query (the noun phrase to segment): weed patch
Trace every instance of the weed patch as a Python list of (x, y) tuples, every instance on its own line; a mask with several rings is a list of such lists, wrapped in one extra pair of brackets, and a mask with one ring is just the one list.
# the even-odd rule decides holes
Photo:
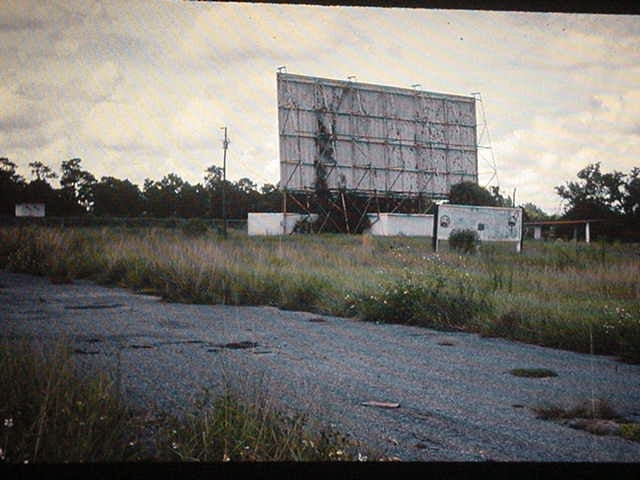
[(200, 461), (209, 462), (232, 461), (334, 461), (354, 460), (358, 453), (358, 444), (330, 428), (313, 435), (308, 428), (308, 419), (301, 415), (285, 415), (267, 407), (262, 403), (241, 403), (234, 394), (228, 393), (210, 402), (205, 393), (202, 399), (196, 401), (194, 411), (198, 413), (187, 415), (186, 419), (170, 419), (164, 432), (163, 440), (159, 446), (160, 456), (172, 461)]
[(5, 344), (0, 347), (0, 418), (4, 419), (0, 441), (4, 461), (15, 463), (125, 461), (140, 459), (144, 456), (139, 440), (141, 421), (138, 415), (119, 404), (113, 385), (106, 376), (101, 375), (90, 381), (79, 383), (76, 378), (69, 349), (59, 346), (50, 356), (25, 346), (11, 347)]
[(625, 423), (620, 426), (620, 436), (629, 440), (640, 442), (640, 424), (634, 423)]
[(479, 243), (479, 238), (477, 232), (470, 229), (458, 230), (454, 229), (449, 236), (449, 247), (453, 250), (466, 254), (473, 253)]
[(555, 421), (571, 428), (583, 430), (596, 435), (617, 435), (632, 441), (640, 441), (640, 424), (627, 422), (613, 407), (610, 403), (602, 399), (584, 402), (567, 408), (556, 405), (549, 405), (533, 408), (539, 419)]
[(407, 275), (402, 280), (380, 285), (380, 291), (370, 294), (353, 295), (350, 306), (361, 319), (369, 321), (377, 321), (387, 323), (398, 323), (448, 329), (460, 329), (465, 327), (476, 318), (491, 311), (491, 306), (486, 300), (481, 298), (473, 288), (467, 285), (460, 284), (459, 290), (453, 292), (444, 288), (444, 283), (441, 279), (429, 280), (416, 280)]
[(598, 399), (592, 402), (587, 401), (568, 408), (566, 408), (556, 405), (550, 405), (533, 408), (539, 418), (546, 420), (556, 420), (578, 418), (592, 418), (608, 420), (620, 419), (620, 416), (608, 401), (602, 399)]
[[(194, 413), (182, 419), (162, 413), (152, 416), (147, 412), (136, 411), (122, 404), (114, 384), (106, 375), (99, 375), (90, 380), (82, 380), (77, 377), (72, 360), (72, 350), (62, 344), (52, 353), (37, 351), (27, 345), (11, 346), (6, 343), (0, 345), (0, 457), (0, 462), (19, 463), (112, 462), (161, 460), (180, 461), (328, 461), (379, 459), (371, 451), (331, 428), (323, 429), (300, 414), (284, 415), (257, 398), (255, 402), (244, 401), (230, 391), (212, 400), (207, 394), (196, 402)], [(76, 351), (85, 354), (99, 353), (91, 351)]]

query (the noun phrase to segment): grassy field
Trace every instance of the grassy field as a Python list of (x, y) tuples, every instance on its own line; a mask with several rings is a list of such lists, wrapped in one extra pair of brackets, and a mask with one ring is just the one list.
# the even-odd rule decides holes
[(100, 283), (127, 287), (146, 293), (156, 293), (170, 301), (194, 303), (217, 303), (241, 305), (274, 305), (283, 308), (354, 317), (370, 321), (403, 323), (442, 329), (456, 329), (576, 351), (617, 355), (626, 361), (640, 362), (640, 249), (639, 245), (528, 242), (519, 256), (510, 247), (484, 244), (475, 255), (460, 255), (449, 251), (433, 255), (429, 240), (414, 238), (379, 238), (350, 235), (301, 235), (278, 238), (260, 238), (234, 233), (225, 241), (212, 232), (197, 237), (178, 230), (146, 228), (86, 228), (4, 227), (0, 229), (0, 268), (49, 276), (53, 282), (64, 282), (86, 277)]

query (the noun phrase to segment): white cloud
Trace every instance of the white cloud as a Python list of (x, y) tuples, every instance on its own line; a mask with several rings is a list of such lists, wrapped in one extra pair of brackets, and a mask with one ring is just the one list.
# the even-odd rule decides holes
[(503, 189), (518, 188), (518, 199), (554, 208), (558, 199), (552, 187), (575, 177), (575, 173), (591, 161), (602, 161), (604, 169), (628, 170), (638, 164), (640, 89), (640, 19), (636, 16), (575, 15), (217, 3), (60, 1), (54, 2), (0, 1), (0, 57), (4, 76), (0, 91), (0, 155), (7, 155), (20, 166), (37, 159), (56, 167), (60, 161), (77, 155), (97, 175), (114, 175), (140, 182), (146, 177), (159, 178), (172, 170), (190, 181), (200, 181), (205, 166), (221, 162), (220, 126), (227, 125), (232, 142), (229, 154), (230, 178), (248, 176), (259, 182), (278, 180), (275, 68), (284, 64), (290, 72), (340, 79), (354, 73), (360, 81), (400, 86), (420, 83), (425, 90), (465, 94), (482, 91)]
[(576, 173), (588, 164), (601, 162), (603, 171), (620, 170), (626, 173), (636, 166), (640, 157), (640, 135), (632, 130), (637, 124), (636, 112), (640, 110), (640, 90), (631, 90), (618, 95), (605, 94), (593, 96), (599, 106), (592, 110), (561, 115), (535, 117), (529, 128), (518, 130), (497, 140), (494, 145), (503, 183), (509, 189), (515, 186), (525, 192), (528, 201), (533, 201), (543, 207), (552, 210), (557, 207), (558, 198), (552, 188), (576, 177)]

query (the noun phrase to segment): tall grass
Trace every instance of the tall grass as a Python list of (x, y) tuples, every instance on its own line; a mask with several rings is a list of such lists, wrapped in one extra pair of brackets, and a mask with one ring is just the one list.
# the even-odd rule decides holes
[(388, 322), (409, 323), (437, 328), (454, 328), (560, 348), (589, 352), (593, 336), (595, 352), (618, 355), (629, 361), (640, 361), (640, 259), (637, 245), (556, 243), (538, 242), (526, 244), (524, 253), (519, 255), (499, 245), (482, 245), (476, 255), (460, 255), (450, 252), (432, 254), (428, 240), (412, 238), (380, 238), (331, 234), (269, 238), (248, 237), (235, 231), (226, 241), (210, 231), (194, 237), (177, 230), (156, 229), (88, 228), (0, 227), (0, 266), (13, 271), (53, 276), (59, 281), (80, 277), (158, 294), (171, 301), (247, 305), (267, 305)]
[(0, 459), (0, 463), (44, 463), (148, 461), (333, 461), (363, 459), (385, 459), (332, 429), (323, 429), (309, 423), (303, 415), (286, 416), (257, 399), (242, 399), (230, 390), (215, 399), (204, 395), (190, 415), (180, 418), (160, 412), (140, 412), (126, 405), (118, 395), (116, 386), (105, 373), (88, 380), (79, 378), (68, 347), (63, 342), (50, 353), (25, 344), (10, 345), (6, 342), (0, 345)]
[(104, 374), (79, 385), (68, 348), (59, 345), (51, 355), (24, 345), (10, 346), (6, 343), (0, 346), (0, 416), (2, 420), (0, 442), (0, 460), (16, 463), (57, 462), (129, 461), (138, 458), (142, 451), (140, 447), (141, 419), (134, 413), (120, 404), (112, 384)]

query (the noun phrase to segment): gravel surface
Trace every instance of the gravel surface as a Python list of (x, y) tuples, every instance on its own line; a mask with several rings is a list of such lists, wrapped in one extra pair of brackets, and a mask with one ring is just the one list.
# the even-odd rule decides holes
[[(302, 412), (390, 455), (409, 460), (466, 461), (640, 461), (640, 444), (613, 436), (599, 436), (536, 418), (532, 408), (549, 402), (568, 405), (594, 397), (607, 399), (622, 415), (640, 421), (640, 366), (620, 363), (609, 357), (586, 355), (462, 333), (447, 333), (415, 327), (370, 323), (266, 307), (207, 306), (163, 303), (160, 299), (81, 281), (68, 285), (54, 285), (44, 278), (0, 272), (0, 337), (13, 340), (23, 338), (50, 346), (63, 336), (72, 342), (80, 368), (87, 373), (98, 369), (121, 373), (123, 396), (133, 405), (180, 413), (189, 409), (195, 396), (204, 388), (220, 393), (228, 384), (241, 391), (261, 394), (280, 409)], [(557, 372), (557, 377), (527, 378), (512, 376), (509, 371), (516, 368), (545, 368)], [(398, 409), (361, 405), (367, 401), (399, 403)]]

